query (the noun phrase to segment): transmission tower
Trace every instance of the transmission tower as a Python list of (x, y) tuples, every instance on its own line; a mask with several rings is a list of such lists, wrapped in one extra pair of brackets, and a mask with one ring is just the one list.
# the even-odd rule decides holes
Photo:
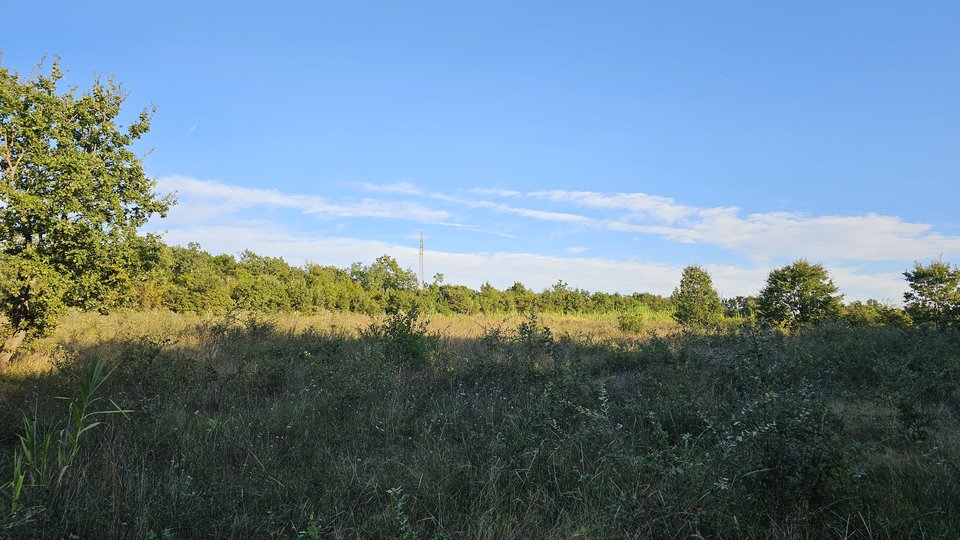
[(419, 287), (422, 291), (424, 284), (424, 243), (423, 234), (421, 231), (420, 235), (419, 256)]

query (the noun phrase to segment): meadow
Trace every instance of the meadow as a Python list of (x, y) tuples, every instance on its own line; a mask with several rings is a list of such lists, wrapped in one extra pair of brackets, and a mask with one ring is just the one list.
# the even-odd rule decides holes
[(379, 316), (322, 312), (309, 316), (232, 313), (219, 316), (178, 315), (165, 311), (130, 311), (106, 315), (72, 312), (52, 335), (33, 344), (0, 378), (0, 481), (3, 485), (2, 535), (13, 538), (774, 538), (954, 538), (960, 529), (960, 352), (960, 332), (828, 323), (788, 334), (734, 323), (714, 330), (686, 331), (662, 316), (628, 324), (614, 316), (463, 315)]

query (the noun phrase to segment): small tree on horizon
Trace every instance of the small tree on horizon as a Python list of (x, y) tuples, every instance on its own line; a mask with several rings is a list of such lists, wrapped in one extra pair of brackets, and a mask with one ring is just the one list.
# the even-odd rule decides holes
[(960, 268), (954, 267), (948, 263), (938, 260), (925, 265), (916, 262), (913, 271), (908, 271), (903, 274), (909, 284), (910, 290), (904, 293), (904, 308), (915, 324), (935, 327), (941, 330), (952, 328), (960, 328)]
[(671, 298), (676, 307), (673, 317), (679, 323), (686, 326), (706, 326), (720, 322), (723, 317), (723, 305), (719, 296), (712, 283), (712, 279), (708, 272), (698, 265), (691, 265), (683, 269), (680, 285), (673, 293)]
[(836, 318), (840, 315), (842, 306), (842, 295), (837, 294), (838, 290), (831, 280), (827, 271), (821, 264), (811, 264), (803, 259), (774, 270), (769, 274), (766, 285), (757, 298), (757, 313), (759, 321), (775, 326), (780, 326), (790, 329), (796, 329)]

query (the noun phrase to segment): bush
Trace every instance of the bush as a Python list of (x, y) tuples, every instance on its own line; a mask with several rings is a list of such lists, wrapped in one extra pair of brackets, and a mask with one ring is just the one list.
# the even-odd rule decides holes
[(417, 308), (414, 306), (406, 310), (394, 309), (385, 321), (372, 323), (366, 331), (366, 336), (381, 343), (385, 356), (389, 361), (414, 366), (422, 366), (428, 362), (438, 340), (437, 336), (428, 332), (428, 320), (421, 316)]
[(621, 312), (618, 316), (619, 329), (626, 332), (641, 332), (648, 328), (650, 323), (655, 323), (672, 322), (673, 319), (671, 311), (657, 311), (644, 304), (639, 304), (629, 311)]

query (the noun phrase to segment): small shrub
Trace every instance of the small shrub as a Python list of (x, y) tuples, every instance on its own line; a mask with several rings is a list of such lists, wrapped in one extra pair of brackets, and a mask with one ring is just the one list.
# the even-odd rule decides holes
[(514, 340), (514, 355), (520, 360), (535, 367), (542, 367), (545, 360), (551, 359), (556, 366), (562, 358), (562, 351), (553, 336), (550, 328), (544, 324), (542, 319), (536, 312), (530, 312), (526, 319), (518, 325), (516, 338)]
[(644, 304), (640, 304), (632, 310), (623, 312), (618, 315), (618, 321), (620, 330), (626, 332), (641, 332), (647, 329), (651, 323), (656, 323), (673, 322), (673, 316), (671, 311), (656, 311), (652, 309)]
[(420, 315), (419, 310), (415, 306), (405, 310), (397, 309), (393, 310), (385, 321), (372, 323), (368, 328), (365, 335), (377, 341), (382, 345), (384, 353), (387, 359), (394, 362), (408, 365), (421, 366), (428, 362), (438, 338), (428, 331), (428, 320)]

